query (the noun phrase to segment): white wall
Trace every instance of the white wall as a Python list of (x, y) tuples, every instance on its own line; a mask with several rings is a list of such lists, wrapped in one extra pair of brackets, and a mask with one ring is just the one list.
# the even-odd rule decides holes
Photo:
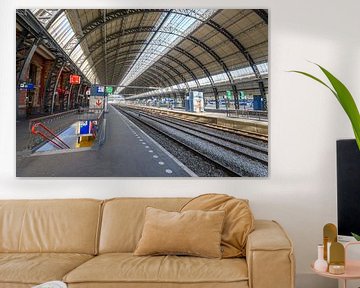
[(335, 99), (326, 89), (303, 77), (285, 72), (291, 69), (299, 69), (314, 72), (320, 75), (313, 65), (305, 60), (310, 60), (322, 64), (344, 81), (360, 103), (360, 83), (359, 79), (360, 57), (359, 16), (360, 4), (358, 0), (339, 1), (317, 0), (290, 1), (286, 0), (269, 1), (261, 0), (226, 1), (204, 0), (197, 1), (185, 0), (171, 3), (158, 0), (147, 1), (133, 0), (122, 4), (117, 0), (88, 0), (84, 7), (80, 1), (61, 0), (61, 8), (121, 8), (158, 8), (168, 4), (166, 8), (184, 7), (213, 8), (270, 8), (270, 48), (271, 82), (270, 177), (266, 179), (132, 179), (128, 178), (72, 179), (15, 179), (15, 12), (14, 8), (43, 8), (45, 1), (35, 1), (19, 0), (14, 4), (8, 4), (0, 10), (1, 28), (0, 26), (1, 48), (0, 66), (2, 70), (0, 80), (1, 97), (0, 114), (1, 120), (0, 163), (0, 198), (51, 198), (84, 197), (105, 198), (117, 196), (192, 196), (208, 192), (226, 193), (250, 199), (252, 207), (257, 218), (276, 219), (286, 228), (294, 242), (297, 261), (298, 288), (325, 287), (335, 286), (334, 282), (326, 283), (320, 278), (312, 274), (309, 265), (316, 256), (316, 246), (321, 240), (322, 226), (328, 222), (336, 222), (336, 182), (335, 143), (336, 139), (353, 137), (349, 122)]

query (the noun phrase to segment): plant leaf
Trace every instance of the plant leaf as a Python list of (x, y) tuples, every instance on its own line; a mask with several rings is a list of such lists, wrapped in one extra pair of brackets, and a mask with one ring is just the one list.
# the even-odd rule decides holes
[(325, 68), (315, 63), (314, 64), (318, 66), (328, 79), (333, 87), (332, 88), (324, 82), (318, 78), (308, 73), (300, 71), (294, 70), (288, 72), (292, 72), (304, 75), (320, 83), (329, 89), (335, 96), (343, 108), (349, 119), (351, 123), (354, 133), (359, 150), (360, 150), (360, 115), (355, 102), (351, 94), (344, 84), (328, 71)]
[(291, 70), (287, 72), (291, 72), (301, 74), (306, 76), (320, 83), (326, 87), (337, 97), (338, 97), (335, 91), (325, 83), (323, 81), (316, 77), (308, 73), (296, 70)]
[(329, 80), (332, 85), (338, 96), (337, 98), (340, 103), (348, 116), (351, 122), (357, 143), (360, 150), (360, 115), (355, 102), (351, 94), (344, 84), (324, 68), (317, 64), (315, 64), (319, 67)]
[(360, 235), (354, 234), (356, 233), (351, 233), (354, 238), (358, 241), (360, 241)]
[(354, 133), (356, 138), (356, 141), (359, 149), (360, 151), (360, 136), (354, 128), (353, 129)]

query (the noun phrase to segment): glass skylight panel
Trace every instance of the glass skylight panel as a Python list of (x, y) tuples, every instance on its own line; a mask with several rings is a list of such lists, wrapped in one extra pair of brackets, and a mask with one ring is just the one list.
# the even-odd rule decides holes
[[(71, 60), (72, 59), (76, 64), (77, 62), (78, 61), (80, 57), (84, 56), (85, 57), (83, 50), (81, 47), (81, 45), (78, 45), (70, 56)], [(81, 68), (81, 67), (82, 66), (78, 67)]]
[[(151, 33), (148, 39), (152, 39), (149, 44), (134, 64), (132, 68), (127, 72), (125, 77), (120, 84), (121, 86), (128, 85), (172, 48), (178, 44), (182, 39), (188, 35), (203, 22), (199, 21), (192, 17), (188, 17), (188, 14), (192, 11), (193, 15), (200, 19), (205, 20), (211, 16), (216, 11), (209, 9), (191, 9), (183, 14), (171, 13), (162, 25), (162, 23), (168, 12), (163, 13), (155, 26), (158, 31), (155, 35)], [(120, 87), (117, 91), (118, 93), (126, 87)], [(206, 19), (204, 19), (201, 15), (206, 15)]]
[[(144, 98), (152, 96), (160, 95), (164, 93), (169, 91), (168, 88), (170, 88), (170, 91), (174, 91), (177, 89), (177, 85), (174, 85), (173, 86), (151, 91), (144, 93), (139, 94), (135, 96), (129, 97), (126, 99), (131, 99)], [(245, 78), (255, 76), (251, 67), (249, 66), (247, 67), (231, 71), (230, 72), (234, 80), (242, 79)], [(220, 74), (212, 75), (212, 80), (213, 78), (214, 83), (229, 82), (229, 80), (225, 72)], [(268, 63), (257, 64), (257, 66), (261, 74), (267, 74)], [(211, 84), (208, 78), (204, 77), (197, 80), (202, 88)], [(187, 82), (187, 85), (191, 88), (197, 88), (195, 80)], [(186, 84), (181, 82), (178, 86), (182, 89), (186, 88)]]
[(241, 79), (245, 77), (255, 76), (255, 75), (251, 67), (244, 67), (246, 68), (242, 68), (235, 70), (234, 70), (230, 72), (234, 80), (239, 79)]
[[(190, 88), (197, 87), (197, 85), (195, 81), (189, 81), (191, 82), (187, 82), (187, 83)], [(184, 86), (186, 87), (185, 83)]]
[(202, 86), (209, 85), (210, 83), (210, 81), (208, 77), (203, 77), (205, 78), (198, 79), (198, 81), (201, 87)]
[(38, 18), (39, 11), (41, 11), (41, 9), (30, 9), (30, 10), (32, 13), (33, 14)]
[(67, 39), (67, 37), (65, 37), (70, 35), (70, 39), (74, 34), (74, 32), (73, 32), (69, 22), (65, 13), (64, 11), (49, 28), (48, 31), (52, 36), (59, 44), (62, 48), (64, 47), (66, 43), (64, 43), (64, 38)]
[(53, 18), (59, 10), (60, 9), (30, 9), (31, 11), (34, 15), (40, 22), (45, 28), (48, 24)]
[[(73, 60), (76, 65), (78, 65), (78, 60), (86, 57), (82, 48), (81, 45), (78, 45), (73, 52), (69, 55), (70, 51), (65, 48), (69, 42), (73, 39), (75, 34), (73, 29), (71, 25), (65, 12), (62, 12), (50, 26), (48, 29), (48, 31), (54, 39), (64, 50), (69, 56)], [(93, 69), (88, 69), (90, 68), (88, 60), (83, 61), (86, 64), (79, 68), (89, 80), (90, 82), (95, 83), (98, 81), (98, 77)], [(51, 11), (53, 17), (60, 9), (52, 9), (48, 10), (44, 9), (31, 9), (32, 13), (33, 13), (45, 27), (49, 20), (45, 23), (40, 20), (39, 17), (51, 17), (45, 15), (50, 15)]]
[(268, 74), (268, 63), (261, 63), (263, 64), (258, 64), (257, 67), (258, 68), (260, 73), (263, 74)]
[(220, 73), (222, 74), (213, 75), (212, 78), (215, 84), (216, 83), (225, 82), (229, 80), (227, 74), (225, 73)]

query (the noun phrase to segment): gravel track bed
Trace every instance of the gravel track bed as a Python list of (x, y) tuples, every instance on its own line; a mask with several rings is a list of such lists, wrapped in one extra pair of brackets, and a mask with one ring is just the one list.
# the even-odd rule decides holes
[[(263, 176), (267, 176), (267, 165), (262, 164), (256, 161), (254, 161), (246, 157), (224, 149), (220, 147), (210, 143), (205, 140), (198, 139), (191, 136), (183, 132), (177, 130), (166, 125), (150, 119), (145, 117), (144, 116), (141, 120), (146, 122), (163, 131), (182, 141), (191, 147), (195, 149), (203, 152), (221, 163), (223, 163), (241, 175), (246, 177)], [(138, 117), (138, 113), (134, 112), (127, 112), (136, 117)], [(171, 149), (169, 152), (171, 153)]]
[[(192, 135), (204, 138), (205, 140), (214, 141), (219, 145), (224, 145), (224, 146), (246, 154), (260, 159), (264, 161), (268, 161), (267, 153), (256, 151), (250, 148), (244, 146), (240, 144), (236, 144), (223, 139), (217, 137), (215, 132), (215, 136), (212, 136), (202, 132), (198, 131), (194, 131), (190, 125), (187, 125), (189, 128), (181, 126), (171, 121), (169, 121), (162, 119), (153, 119), (154, 121), (158, 121), (163, 124), (168, 125), (165, 123), (171, 123), (169, 124), (177, 128), (174, 129), (179, 129)], [(148, 117), (150, 116), (146, 116), (144, 117)], [(153, 117), (155, 116), (151, 116), (149, 117)]]
[[(196, 123), (190, 124), (193, 125), (193, 126), (206, 132), (213, 133), (215, 133), (222, 137), (225, 137), (235, 141), (240, 141), (254, 145), (264, 148), (268, 148), (268, 144), (267, 141), (258, 140), (253, 138), (248, 137), (238, 134), (227, 131), (222, 130), (215, 128), (210, 127)], [(189, 124), (189, 122), (178, 119), (171, 118), (172, 120), (177, 121)]]
[[(201, 157), (190, 151), (184, 147), (180, 146), (179, 144), (147, 126), (139, 121), (132, 118), (125, 114), (122, 114), (128, 118), (148, 135), (152, 138), (170, 153), (191, 170), (200, 177), (229, 177), (229, 175), (225, 172), (212, 164), (208, 162)], [(121, 112), (121, 110), (117, 109), (118, 110)]]
[[(213, 128), (196, 123), (191, 122), (191, 126), (204, 131), (204, 132), (215, 133), (222, 137), (225, 137), (230, 139), (234, 141), (240, 141), (258, 146), (262, 147), (263, 148), (268, 148), (268, 144), (267, 141), (258, 140), (244, 136), (234, 133)], [(182, 125), (190, 125), (188, 121), (183, 120), (169, 116), (167, 119), (167, 117), (157, 113), (149, 113), (147, 110), (146, 112), (142, 111), (142, 112), (150, 115), (159, 117), (168, 121), (176, 122)], [(134, 109), (129, 108), (132, 110)]]
[(187, 144), (195, 149), (203, 152), (207, 155), (232, 169), (241, 175), (245, 177), (263, 176), (267, 176), (267, 166), (261, 164), (246, 157), (224, 149), (220, 147), (205, 140), (195, 138), (181, 131), (176, 130), (172, 127), (168, 127), (164, 124), (162, 124), (150, 119), (146, 119), (146, 123), (147, 122), (153, 125), (161, 130), (166, 132)]

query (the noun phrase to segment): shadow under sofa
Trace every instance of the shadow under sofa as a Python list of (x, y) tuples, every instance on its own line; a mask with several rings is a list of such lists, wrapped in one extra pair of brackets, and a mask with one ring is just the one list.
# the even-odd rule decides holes
[(29, 287), (52, 280), (60, 280), (66, 282), (69, 287), (110, 287), (133, 288), (137, 287), (160, 288), (240, 288), (244, 287), (255, 288), (294, 288), (294, 260), (292, 243), (280, 225), (272, 220), (255, 220), (255, 230), (247, 237), (246, 258), (217, 259), (183, 256), (132, 256), (141, 235), (144, 220), (145, 208), (149, 206), (170, 211), (179, 211), (190, 198), (116, 198), (103, 201), (92, 199), (35, 200), (0, 200), (0, 288)]

